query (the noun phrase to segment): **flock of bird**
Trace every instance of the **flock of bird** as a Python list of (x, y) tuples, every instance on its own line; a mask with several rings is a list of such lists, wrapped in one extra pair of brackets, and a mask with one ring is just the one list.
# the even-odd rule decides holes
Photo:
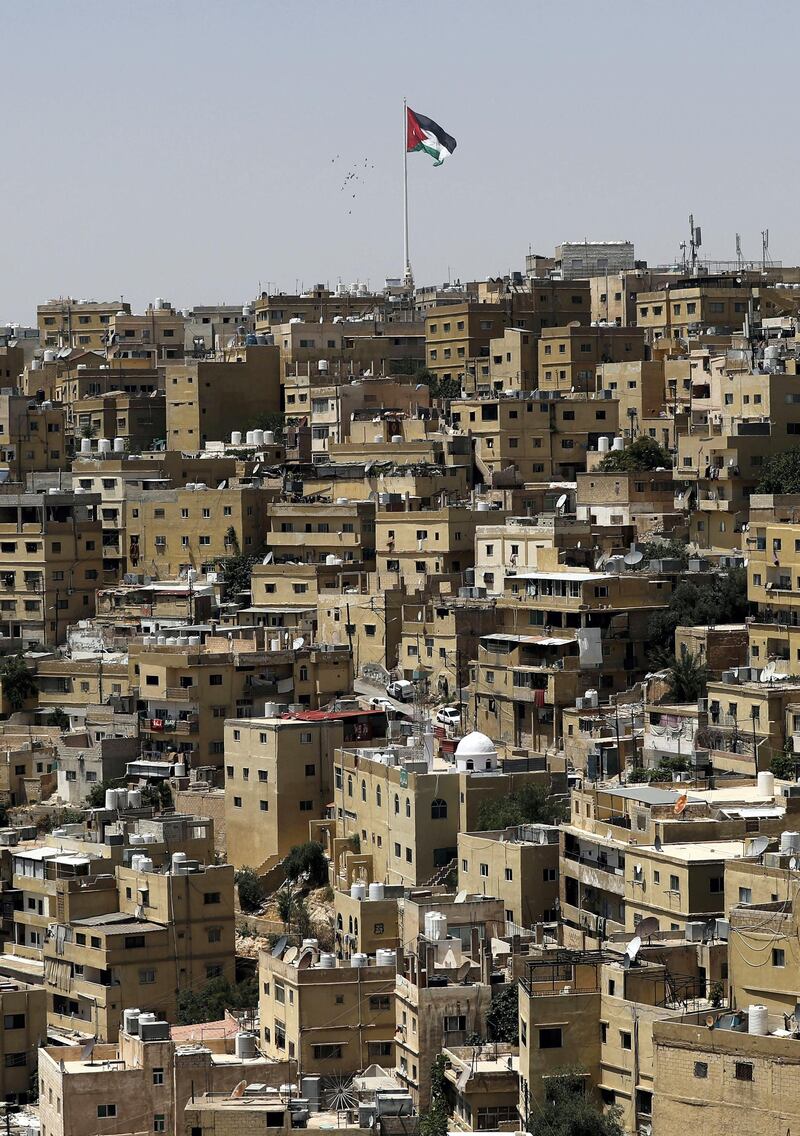
[[(356, 201), (357, 193), (353, 191), (356, 189), (356, 183), (363, 183), (364, 176), (364, 171), (368, 169), (374, 169), (374, 165), (370, 163), (368, 158), (365, 158), (362, 165), (355, 166), (345, 174), (344, 179), (340, 188), (340, 192), (350, 191), (351, 195), (351, 205), (348, 209), (348, 215), (352, 215), (352, 201)], [(340, 159), (340, 154), (331, 159), (331, 164), (335, 165)]]

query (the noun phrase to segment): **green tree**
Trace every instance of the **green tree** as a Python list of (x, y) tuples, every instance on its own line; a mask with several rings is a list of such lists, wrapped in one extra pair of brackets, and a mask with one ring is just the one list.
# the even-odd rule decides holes
[(48, 715), (45, 723), (49, 726), (54, 726), (64, 730), (69, 729), (69, 718), (61, 707), (57, 707), (53, 712)]
[(165, 780), (144, 786), (142, 790), (142, 804), (146, 807), (151, 807), (159, 811), (172, 807), (173, 804), (172, 793), (169, 783)]
[(177, 1010), (178, 1024), (185, 1025), (222, 1020), (226, 1009), (251, 1009), (258, 1005), (258, 983), (255, 977), (247, 979), (239, 983), (232, 984), (225, 978), (220, 977), (209, 980), (203, 988), (196, 992), (188, 988), (179, 990), (177, 1000)]
[(563, 1070), (546, 1079), (547, 1104), (529, 1109), (528, 1130), (533, 1136), (623, 1136), (620, 1108), (614, 1106), (604, 1111), (586, 1092), (586, 1078), (579, 1070)]
[(622, 450), (611, 450), (601, 461), (598, 468), (603, 472), (639, 472), (655, 470), (659, 468), (672, 469), (672, 458), (669, 452), (654, 439), (645, 435), (641, 435)]
[(126, 783), (124, 778), (119, 778), (103, 781), (102, 783), (94, 785), (88, 792), (86, 796), (86, 801), (88, 806), (94, 808), (100, 808), (104, 807), (106, 790), (111, 789), (124, 788)]
[(281, 442), (283, 438), (286, 422), (286, 418), (284, 414), (280, 412), (263, 412), (253, 416), (245, 425), (245, 430), (261, 429), (266, 431), (270, 431), (274, 433), (276, 441)]
[(771, 760), (770, 767), (773, 774), (780, 780), (795, 781), (797, 768), (795, 755), (791, 752), (775, 753)]
[(238, 889), (239, 901), (242, 911), (250, 913), (259, 911), (263, 903), (266, 894), (263, 882), (253, 868), (245, 867), (235, 872), (234, 879)]
[(655, 659), (665, 649), (674, 650), (675, 629), (679, 626), (704, 625), (743, 621), (748, 611), (746, 568), (736, 568), (714, 576), (710, 582), (697, 583), (690, 579), (682, 579), (674, 589), (667, 607), (654, 613), (649, 623), (648, 633)]
[(485, 800), (479, 808), (476, 827), (479, 831), (494, 830), (531, 823), (556, 824), (567, 819), (568, 811), (563, 801), (556, 799), (544, 788), (538, 785), (529, 784), (501, 798)]
[(252, 568), (259, 558), (253, 555), (242, 555), (238, 554), (224, 558), (221, 562), (221, 574), (226, 596), (229, 600), (237, 597), (239, 593), (250, 592)]
[(687, 653), (679, 656), (671, 655), (667, 661), (667, 676), (669, 698), (677, 703), (694, 702), (705, 695), (711, 674), (709, 667), (696, 655)]
[(518, 985), (514, 983), (501, 988), (499, 993), (493, 997), (492, 1002), (486, 1017), (487, 1032), (489, 1040), (508, 1043), (514, 1045), (518, 1044), (519, 1036)]
[(447, 1103), (445, 1070), (446, 1066), (446, 1060), (443, 1054), (439, 1054), (434, 1061), (431, 1073), (431, 1096), (430, 1103), (427, 1113), (420, 1118), (419, 1129), (420, 1136), (447, 1136), (449, 1128), (450, 1111)]
[(38, 693), (38, 688), (35, 678), (20, 652), (15, 655), (5, 656), (0, 663), (0, 684), (4, 696), (14, 713), (20, 711), (28, 700)]
[(787, 494), (800, 493), (800, 447), (775, 454), (768, 458), (762, 466), (760, 480), (754, 492), (761, 494)]
[(288, 925), (291, 922), (296, 901), (295, 893), (288, 879), (286, 885), (277, 892), (276, 903), (279, 917), (283, 923)]
[(304, 844), (292, 847), (283, 862), (283, 866), (287, 879), (293, 882), (303, 879), (311, 887), (321, 887), (328, 883), (328, 862), (323, 846), (319, 842), (309, 841)]
[(655, 538), (638, 545), (643, 554), (643, 558), (639, 566), (642, 570), (647, 567), (648, 562), (654, 559), (671, 559), (678, 560), (683, 568), (688, 567), (689, 552), (685, 542), (674, 538)]

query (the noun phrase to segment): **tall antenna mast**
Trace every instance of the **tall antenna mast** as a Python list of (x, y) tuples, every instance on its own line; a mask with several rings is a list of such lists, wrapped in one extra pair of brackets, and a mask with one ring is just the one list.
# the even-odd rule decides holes
[(740, 233), (735, 234), (737, 267), (740, 272), (743, 268), (743, 259), (741, 247), (741, 242)]
[(768, 253), (769, 249), (769, 232), (768, 228), (761, 231), (762, 241), (762, 272), (766, 271), (767, 266), (770, 262)]
[(689, 214), (689, 219), (690, 239), (689, 243), (690, 251), (690, 261), (691, 273), (693, 276), (697, 274), (697, 251), (702, 243), (701, 229), (699, 225), (695, 227), (694, 223), (693, 214)]

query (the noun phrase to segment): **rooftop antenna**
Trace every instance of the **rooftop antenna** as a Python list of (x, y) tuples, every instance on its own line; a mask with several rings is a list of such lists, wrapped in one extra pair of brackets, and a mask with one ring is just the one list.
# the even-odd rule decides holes
[(737, 267), (739, 271), (742, 271), (744, 263), (741, 247), (741, 238), (739, 233), (736, 233), (735, 237), (736, 247), (736, 253)]
[(689, 244), (690, 250), (691, 274), (696, 276), (697, 268), (697, 251), (702, 243), (702, 235), (700, 226), (694, 226), (693, 214), (689, 214), (689, 219), (690, 239)]
[(767, 227), (766, 229), (761, 231), (762, 243), (762, 272), (765, 272), (767, 267), (771, 262), (769, 256), (769, 231)]

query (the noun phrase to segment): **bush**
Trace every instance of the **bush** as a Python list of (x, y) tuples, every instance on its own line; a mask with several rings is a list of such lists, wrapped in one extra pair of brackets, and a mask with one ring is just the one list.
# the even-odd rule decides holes
[(514, 983), (503, 988), (499, 994), (493, 998), (491, 1005), (486, 1017), (487, 1032), (490, 1041), (502, 1042), (514, 1045), (519, 1043), (518, 985)]
[(479, 831), (495, 830), (530, 823), (557, 824), (567, 819), (568, 811), (564, 803), (556, 799), (546, 790), (539, 785), (526, 785), (504, 797), (483, 801), (479, 809), (476, 827)]
[(33, 674), (29, 669), (21, 653), (4, 657), (0, 662), (0, 683), (4, 697), (8, 702), (13, 713), (20, 711), (28, 700), (34, 697), (39, 690)]
[(290, 851), (282, 864), (288, 880), (295, 882), (302, 877), (310, 887), (322, 887), (328, 883), (328, 862), (323, 846), (318, 842), (310, 841), (302, 845), (294, 846)]
[(623, 1136), (620, 1108), (616, 1107), (603, 1111), (587, 1093), (586, 1077), (578, 1070), (563, 1070), (547, 1078), (546, 1087), (548, 1102), (544, 1106), (528, 1110), (528, 1131), (534, 1136)]
[(265, 890), (262, 880), (252, 868), (246, 867), (236, 872), (234, 878), (238, 890), (239, 900), (241, 910), (250, 913), (259, 912), (265, 897)]
[(797, 770), (797, 760), (793, 753), (779, 753), (772, 756), (770, 767), (773, 774), (780, 780), (795, 781)]
[(660, 658), (665, 650), (674, 651), (675, 631), (678, 626), (710, 625), (743, 621), (748, 611), (746, 568), (737, 568), (715, 576), (712, 581), (699, 585), (690, 580), (682, 579), (675, 588), (669, 600), (668, 607), (655, 613), (649, 622), (648, 633), (653, 649), (654, 660)]
[(791, 494), (800, 492), (800, 448), (771, 455), (762, 466), (761, 478), (755, 490), (759, 494)]
[(258, 983), (255, 977), (249, 978), (239, 983), (232, 984), (226, 979), (221, 977), (212, 979), (200, 990), (195, 992), (188, 988), (178, 991), (177, 1002), (177, 1010), (178, 1024), (185, 1025), (222, 1020), (226, 1009), (251, 1009), (258, 1005)]
[(603, 472), (636, 472), (651, 471), (659, 468), (672, 469), (672, 456), (656, 440), (642, 434), (622, 450), (611, 450), (600, 463), (598, 469)]

